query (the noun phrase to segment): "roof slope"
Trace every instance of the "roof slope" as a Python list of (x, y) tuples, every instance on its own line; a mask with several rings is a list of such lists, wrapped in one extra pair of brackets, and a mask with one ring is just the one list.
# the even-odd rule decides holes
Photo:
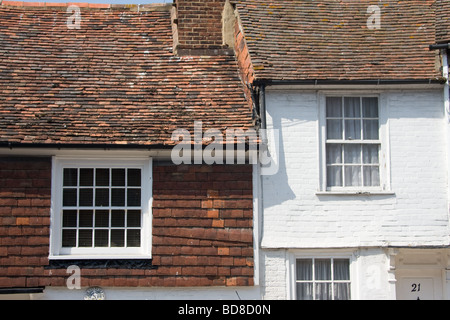
[(252, 126), (251, 113), (245, 100), (234, 57), (222, 55), (197, 57), (177, 57), (172, 54), (172, 35), (170, 9), (132, 12), (124, 7), (119, 10), (82, 9), (80, 29), (68, 29), (66, 22), (70, 16), (64, 8), (25, 8), (1, 6), (0, 11), (0, 143), (91, 144), (141, 145), (145, 146), (173, 144), (171, 137), (173, 130), (180, 128), (192, 130), (195, 120), (203, 121), (203, 129), (246, 128)]
[[(440, 75), (435, 68), (435, 52), (430, 52), (428, 47), (435, 42), (435, 34), (433, 0), (410, 0), (406, 1), (388, 0), (377, 1), (363, 0), (322, 0), (318, 1), (302, 0), (274, 0), (262, 2), (258, 0), (235, 1), (239, 14), (255, 72), (256, 79), (289, 80), (382, 80), (433, 79)], [(377, 5), (380, 9), (380, 29), (368, 28), (368, 20), (372, 23), (371, 16), (375, 13), (368, 10), (370, 5)]]
[(450, 0), (436, 0), (436, 29), (437, 37), (436, 41), (439, 43), (450, 43)]

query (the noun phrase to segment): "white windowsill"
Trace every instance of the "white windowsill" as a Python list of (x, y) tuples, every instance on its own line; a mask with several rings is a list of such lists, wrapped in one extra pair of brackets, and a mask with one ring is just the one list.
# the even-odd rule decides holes
[(366, 196), (387, 195), (395, 195), (395, 192), (391, 191), (321, 191), (314, 193), (318, 196), (332, 196), (341, 195), (345, 196), (345, 195)]
[(49, 260), (147, 260), (147, 259), (151, 261), (152, 257), (147, 255), (145, 256), (130, 255), (130, 256), (123, 255), (119, 256), (115, 256), (109, 255), (111, 256), (103, 255), (51, 255), (50, 257), (49, 255)]

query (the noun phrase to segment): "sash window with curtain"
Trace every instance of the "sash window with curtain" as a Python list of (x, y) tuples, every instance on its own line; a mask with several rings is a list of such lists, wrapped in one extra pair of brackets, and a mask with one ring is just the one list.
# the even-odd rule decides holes
[(296, 296), (297, 300), (351, 300), (350, 262), (349, 259), (314, 259), (296, 259)]

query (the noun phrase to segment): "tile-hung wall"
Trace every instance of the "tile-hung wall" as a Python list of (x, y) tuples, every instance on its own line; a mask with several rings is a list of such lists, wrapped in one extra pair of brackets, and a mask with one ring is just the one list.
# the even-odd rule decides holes
[[(153, 199), (152, 254), (151, 267), (134, 265), (109, 268), (100, 268), (94, 264), (82, 268), (82, 286), (127, 287), (145, 288), (158, 287), (250, 287), (254, 284), (252, 177), (252, 167), (247, 165), (225, 166), (179, 166), (155, 164), (153, 172)], [(3, 157), (0, 161), (0, 177), (3, 182), (0, 188), (0, 287), (66, 287), (67, 265), (56, 260), (49, 262), (51, 190), (51, 158)], [(140, 222), (136, 214), (138, 210), (133, 209), (128, 211), (112, 210), (96, 210), (96, 219), (112, 214), (111, 224), (99, 219), (92, 225), (93, 212), (86, 210), (64, 210), (68, 216), (64, 217), (62, 235), (63, 247), (86, 247), (95, 245), (106, 247), (109, 240), (115, 249), (121, 246), (136, 247)], [(92, 231), (107, 231), (111, 229), (110, 238), (92, 237)], [(69, 179), (75, 175), (68, 171), (64, 183), (71, 184)], [(66, 193), (67, 202), (72, 201), (71, 193)], [(134, 185), (140, 184), (139, 179), (132, 178)], [(85, 195), (82, 201), (90, 201)], [(75, 213), (75, 225), (71, 216)], [(74, 186), (62, 188), (73, 190)], [(121, 201), (119, 195), (115, 201)], [(118, 219), (122, 215), (122, 223)]]

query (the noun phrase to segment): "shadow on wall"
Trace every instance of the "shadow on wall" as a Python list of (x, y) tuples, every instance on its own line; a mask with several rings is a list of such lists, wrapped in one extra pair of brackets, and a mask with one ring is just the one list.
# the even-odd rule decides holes
[[(282, 118), (279, 112), (272, 113), (268, 107), (266, 112), (271, 116), (272, 122), (272, 129), (267, 130), (269, 142), (269, 150), (271, 150), (271, 157), (275, 156), (274, 153), (276, 153), (276, 158), (278, 170), (275, 174), (266, 175), (262, 176), (264, 200), (264, 208), (269, 208), (283, 203), (289, 200), (297, 198), (290, 186), (287, 171), (285, 152), (286, 152), (284, 144), (284, 134), (282, 122)], [(273, 132), (278, 129), (278, 135)], [(268, 196), (267, 192), (273, 193)]]

